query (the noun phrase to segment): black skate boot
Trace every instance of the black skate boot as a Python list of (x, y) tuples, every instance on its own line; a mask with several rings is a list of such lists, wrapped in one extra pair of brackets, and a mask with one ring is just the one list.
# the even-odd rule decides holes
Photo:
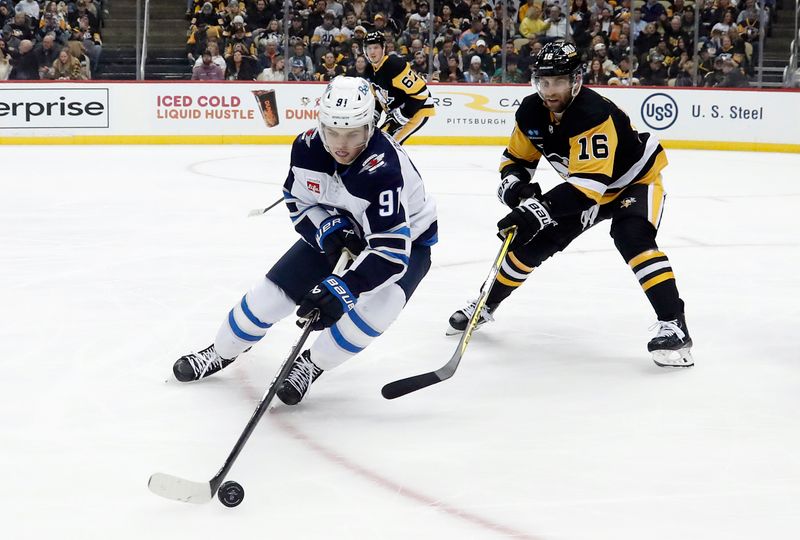
[(311, 384), (323, 373), (323, 370), (316, 366), (311, 359), (309, 349), (299, 355), (294, 361), (292, 368), (286, 378), (282, 383), (276, 394), (281, 401), (287, 405), (296, 405), (302, 400)]
[(198, 352), (183, 356), (176, 361), (173, 367), (173, 372), (176, 379), (181, 382), (188, 382), (195, 381), (213, 374), (223, 369), (232, 363), (237, 358), (229, 359), (224, 359), (218, 356), (213, 344), (208, 347)]
[[(470, 319), (475, 311), (477, 300), (473, 300), (465, 307), (452, 314), (449, 320), (449, 326), (445, 334), (449, 336), (462, 333), (465, 331)], [(494, 322), (493, 313), (500, 304), (488, 304), (483, 307), (475, 329), (488, 322)]]
[(682, 313), (677, 319), (669, 321), (658, 321), (650, 329), (658, 329), (657, 335), (648, 342), (648, 351), (652, 353), (653, 360), (659, 367), (690, 367), (695, 365), (691, 353), (692, 341), (685, 321), (685, 317)]

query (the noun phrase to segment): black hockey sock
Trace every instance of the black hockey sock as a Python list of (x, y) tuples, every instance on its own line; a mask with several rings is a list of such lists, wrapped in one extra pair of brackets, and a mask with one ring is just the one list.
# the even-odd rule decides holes
[(679, 296), (674, 274), (668, 259), (664, 253), (656, 249), (652, 249), (639, 254), (628, 261), (630, 267), (639, 281), (659, 320), (663, 321), (676, 319), (683, 311), (684, 305)]
[(517, 288), (522, 285), (534, 269), (524, 264), (515, 256), (513, 252), (509, 252), (505, 258), (498, 273), (494, 284), (487, 300), (487, 306), (494, 306), (500, 303), (504, 300)]

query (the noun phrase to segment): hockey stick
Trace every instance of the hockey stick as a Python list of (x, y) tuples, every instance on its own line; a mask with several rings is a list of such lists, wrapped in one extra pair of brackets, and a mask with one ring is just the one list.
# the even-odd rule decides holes
[(503, 244), (487, 277), (481, 289), (481, 293), (476, 303), (475, 309), (454, 353), (448, 362), (437, 370), (387, 383), (380, 391), (385, 399), (394, 399), (410, 393), (443, 381), (453, 376), (460, 362), (478, 322), (481, 312), (485, 305), (502, 263), (517, 232), (516, 226), (506, 231)]
[(267, 207), (263, 208), (253, 209), (248, 212), (248, 217), (252, 217), (261, 215), (267, 213), (271, 209), (284, 201), (283, 197), (282, 197)]
[[(276, 394), (278, 388), (287, 376), (293, 365), (294, 360), (300, 352), (311, 332), (312, 327), (319, 315), (316, 309), (303, 325), (303, 330), (300, 337), (283, 363), (280, 370), (271, 383), (220, 470), (207, 482), (196, 482), (165, 473), (155, 473), (149, 478), (148, 487), (155, 494), (173, 500), (199, 504), (209, 502), (214, 496), (226, 477), (240, 453)], [(335, 275), (342, 271), (349, 260), (349, 252), (343, 251), (333, 271)]]

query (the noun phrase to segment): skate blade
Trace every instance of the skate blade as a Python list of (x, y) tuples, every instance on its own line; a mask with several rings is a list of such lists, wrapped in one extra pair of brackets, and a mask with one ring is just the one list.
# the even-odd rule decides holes
[(465, 331), (456, 329), (449, 325), (448, 326), (445, 332), (446, 336), (451, 336), (463, 334), (463, 332)]
[(671, 368), (678, 368), (691, 367), (695, 364), (689, 348), (683, 348), (685, 349), (671, 350), (662, 350), (652, 351), (652, 358), (655, 364), (660, 367)]

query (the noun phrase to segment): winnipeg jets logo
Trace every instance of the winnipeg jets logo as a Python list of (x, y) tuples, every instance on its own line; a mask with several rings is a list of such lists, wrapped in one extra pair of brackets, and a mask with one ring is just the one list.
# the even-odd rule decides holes
[(359, 174), (365, 172), (371, 173), (380, 167), (385, 165), (384, 156), (386, 154), (382, 153), (380, 154), (374, 154), (369, 157), (363, 162), (361, 170), (360, 169)]
[(630, 197), (623, 199), (620, 206), (622, 208), (628, 208), (632, 206), (636, 201), (637, 200), (633, 197)]
[(307, 183), (307, 189), (312, 192), (318, 194), (320, 193), (320, 184), (317, 182), (313, 182), (315, 181), (308, 180)]

